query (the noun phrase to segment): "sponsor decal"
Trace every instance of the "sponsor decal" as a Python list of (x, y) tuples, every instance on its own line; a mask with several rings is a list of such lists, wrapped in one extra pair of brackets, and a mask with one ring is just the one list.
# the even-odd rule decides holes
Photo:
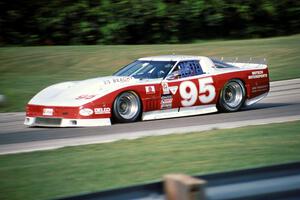
[(133, 79), (135, 78), (132, 77), (117, 77), (119, 78), (115, 78), (110, 80), (104, 80), (104, 84), (107, 85), (115, 83), (123, 83), (128, 82)]
[(254, 71), (251, 73), (252, 74), (248, 76), (248, 79), (252, 79), (267, 78), (268, 76), (268, 74), (264, 74), (264, 72), (262, 71)]
[(165, 83), (162, 83), (163, 94), (170, 94), (170, 89), (169, 91), (168, 83), (164, 82)]
[(155, 94), (155, 86), (145, 86), (146, 95), (147, 94)]
[(170, 92), (174, 95), (177, 93), (178, 87), (179, 86), (171, 86), (173, 87), (169, 87)]
[(111, 82), (110, 80), (104, 80), (104, 85), (108, 85), (112, 83)]
[(43, 111), (43, 115), (46, 116), (53, 116), (53, 109), (51, 108), (44, 108)]
[(172, 105), (173, 99), (172, 95), (163, 95), (161, 98), (161, 109), (168, 109), (172, 108)]
[(85, 116), (89, 116), (93, 114), (93, 110), (89, 108), (84, 108), (80, 110), (79, 113), (80, 115)]
[(269, 85), (259, 85), (261, 86), (256, 86), (252, 87), (252, 90), (251, 90), (253, 93), (258, 92), (263, 92), (268, 91), (269, 87)]
[(97, 95), (81, 95), (75, 98), (77, 100), (81, 100), (86, 99), (84, 100), (91, 99)]
[(175, 95), (177, 93), (178, 87), (179, 86), (169, 86), (168, 83), (162, 83), (163, 94), (166, 95), (171, 93), (171, 94)]
[(111, 109), (107, 107), (103, 108), (94, 108), (94, 113), (97, 114), (110, 114), (111, 113)]

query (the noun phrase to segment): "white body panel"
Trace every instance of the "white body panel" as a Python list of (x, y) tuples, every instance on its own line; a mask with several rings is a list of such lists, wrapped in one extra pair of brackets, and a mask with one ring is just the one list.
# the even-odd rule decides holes
[(202, 106), (184, 107), (172, 109), (165, 110), (161, 110), (146, 112), (144, 112), (142, 116), (142, 120), (151, 120), (160, 119), (171, 118), (196, 115), (211, 113), (216, 112), (218, 111), (216, 107), (216, 105), (204, 105)]
[[(125, 77), (109, 76), (107, 77), (95, 78), (81, 81), (67, 82), (56, 84), (46, 88), (33, 97), (28, 104), (48, 106), (81, 106), (116, 90), (119, 89), (130, 86), (148, 83), (151, 84), (160, 83), (163, 79), (145, 79), (141, 80), (130, 77)], [(91, 98), (79, 98), (85, 95), (90, 95)], [(117, 80), (124, 80), (118, 82)]]
[(247, 69), (263, 69), (267, 68), (267, 65), (265, 64), (247, 63), (232, 63), (228, 62), (228, 64), (230, 64), (234, 66), (236, 66), (240, 68)]

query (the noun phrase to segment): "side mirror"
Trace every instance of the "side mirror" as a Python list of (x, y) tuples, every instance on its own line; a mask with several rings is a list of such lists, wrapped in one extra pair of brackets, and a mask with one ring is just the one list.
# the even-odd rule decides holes
[(178, 72), (174, 72), (170, 74), (166, 77), (166, 80), (174, 80), (179, 78), (179, 76)]

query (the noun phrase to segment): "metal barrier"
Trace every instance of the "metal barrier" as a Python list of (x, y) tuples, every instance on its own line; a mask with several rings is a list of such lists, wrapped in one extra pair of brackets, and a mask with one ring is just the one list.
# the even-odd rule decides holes
[[(228, 199), (233, 199), (237, 200), (242, 199), (273, 199), (271, 200), (286, 199), (292, 200), (300, 199), (300, 162), (293, 163), (264, 167), (212, 174), (195, 176), (194, 178), (198, 179), (205, 180), (204, 192), (205, 196), (197, 198), (198, 199), (215, 200)], [(164, 199), (168, 196), (168, 199), (172, 199), (172, 197), (164, 194), (164, 183), (160, 181), (151, 183), (111, 190), (96, 192), (97, 193), (84, 194), (72, 197), (62, 198), (61, 200), (122, 200), (131, 200), (136, 199), (149, 200), (153, 199), (157, 200)], [(191, 196), (179, 198), (182, 199), (195, 199), (195, 195), (189, 195)], [(194, 186), (198, 182), (193, 180), (193, 183), (185, 181)], [(195, 193), (195, 188), (190, 191)], [(200, 188), (204, 185), (200, 183)], [(168, 187), (165, 182), (165, 188)], [(175, 177), (176, 182), (178, 178)], [(168, 192), (169, 188), (165, 190)]]

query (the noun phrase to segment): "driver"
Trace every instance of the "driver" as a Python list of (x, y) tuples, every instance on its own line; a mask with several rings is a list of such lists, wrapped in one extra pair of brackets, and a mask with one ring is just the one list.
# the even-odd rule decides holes
[(157, 74), (158, 79), (159, 78), (161, 78), (165, 77), (165, 76), (170, 70), (173, 66), (173, 65), (169, 63), (161, 67)]

